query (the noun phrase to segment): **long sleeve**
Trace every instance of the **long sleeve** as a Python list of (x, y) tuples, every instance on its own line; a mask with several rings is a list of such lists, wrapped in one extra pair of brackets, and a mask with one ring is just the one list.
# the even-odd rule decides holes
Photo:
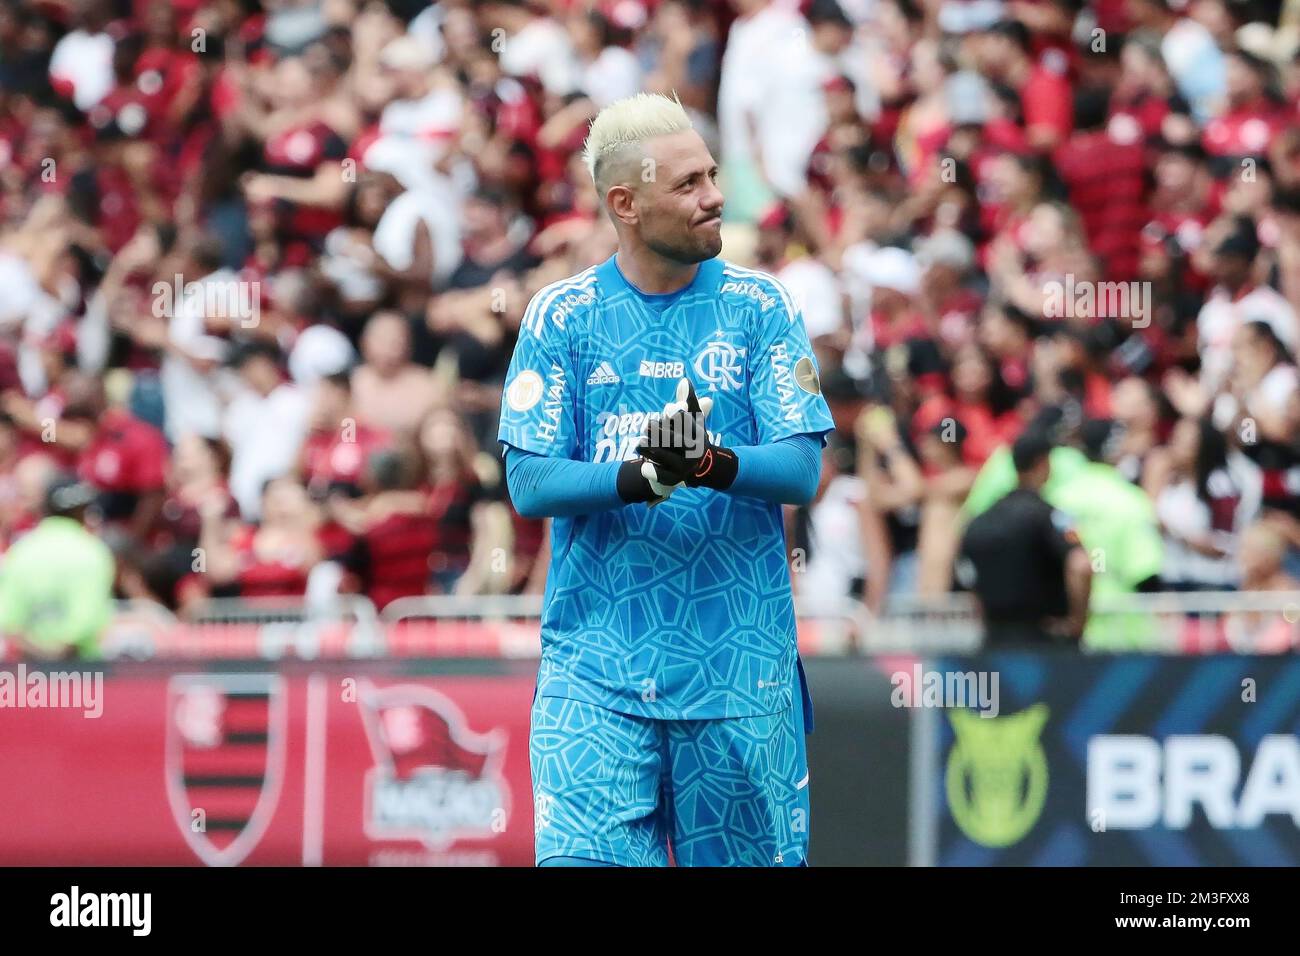
[(758, 498), (781, 504), (805, 504), (814, 498), (820, 479), (821, 455), (820, 443), (810, 435), (798, 434), (767, 445), (730, 447), (738, 458), (738, 471), (734, 481), (725, 493)]
[(617, 478), (622, 462), (593, 463), (561, 458), (547, 457), (507, 446), (506, 457), (507, 486), (515, 509), (525, 517), (567, 517), (609, 510), (627, 504), (617, 491)]

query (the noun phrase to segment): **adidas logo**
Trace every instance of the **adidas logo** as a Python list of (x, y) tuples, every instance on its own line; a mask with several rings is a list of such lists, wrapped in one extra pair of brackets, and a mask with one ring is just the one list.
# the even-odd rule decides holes
[(607, 361), (602, 361), (587, 380), (587, 385), (613, 384), (622, 381)]

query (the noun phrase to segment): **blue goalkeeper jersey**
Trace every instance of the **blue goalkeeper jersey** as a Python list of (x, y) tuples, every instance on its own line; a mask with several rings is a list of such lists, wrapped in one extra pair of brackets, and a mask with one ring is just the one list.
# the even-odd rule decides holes
[[(754, 716), (782, 711), (795, 700), (796, 634), (781, 507), (756, 498), (683, 487), (655, 509), (640, 503), (584, 516), (553, 518), (552, 549), (541, 623), (542, 651), (537, 694), (579, 700), (627, 714), (663, 719), (700, 719)], [(540, 290), (527, 307), (506, 381), (498, 437), (501, 442), (535, 454), (599, 463), (635, 458), (643, 426), (672, 400), (680, 378), (690, 377), (700, 395), (715, 399), (706, 424), (713, 442), (730, 447), (767, 444), (802, 433), (823, 438), (833, 427), (801, 314), (786, 289), (771, 275), (715, 259), (701, 263), (691, 284), (672, 294), (645, 294), (626, 281), (612, 256), (606, 262)]]

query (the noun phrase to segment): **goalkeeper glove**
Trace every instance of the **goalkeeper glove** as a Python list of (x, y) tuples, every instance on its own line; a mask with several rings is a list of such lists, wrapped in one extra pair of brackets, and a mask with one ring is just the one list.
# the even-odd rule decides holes
[[(684, 472), (675, 472), (668, 466), (640, 457), (624, 463), (621, 467), (617, 477), (619, 494), (628, 503), (645, 502), (652, 508), (663, 502), (685, 483), (686, 476)], [(684, 379), (679, 382), (676, 401), (668, 403), (661, 412), (658, 420), (671, 419), (674, 415), (686, 413), (689, 382)], [(712, 406), (712, 398), (705, 398), (701, 413), (706, 413)], [(679, 436), (685, 424), (684, 420), (678, 420)]]
[(648, 424), (638, 446), (644, 458), (653, 465), (660, 480), (681, 482), (690, 487), (706, 487), (721, 491), (731, 486), (738, 471), (738, 458), (732, 450), (710, 443), (705, 420), (713, 405), (713, 398), (698, 399), (691, 380), (683, 378), (678, 384), (675, 402), (667, 406), (662, 417)]
[(622, 463), (617, 475), (617, 492), (626, 503), (646, 502), (650, 507), (654, 507), (664, 501), (683, 484), (683, 477), (671, 475), (668, 471), (643, 458), (636, 458)]

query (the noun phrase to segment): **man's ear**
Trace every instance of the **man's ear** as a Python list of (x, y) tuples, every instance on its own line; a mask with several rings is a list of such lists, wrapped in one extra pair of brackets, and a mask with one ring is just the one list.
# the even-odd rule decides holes
[(636, 224), (639, 220), (639, 215), (635, 207), (635, 194), (630, 187), (623, 185), (615, 185), (610, 188), (607, 194), (608, 207), (614, 218), (630, 225)]

